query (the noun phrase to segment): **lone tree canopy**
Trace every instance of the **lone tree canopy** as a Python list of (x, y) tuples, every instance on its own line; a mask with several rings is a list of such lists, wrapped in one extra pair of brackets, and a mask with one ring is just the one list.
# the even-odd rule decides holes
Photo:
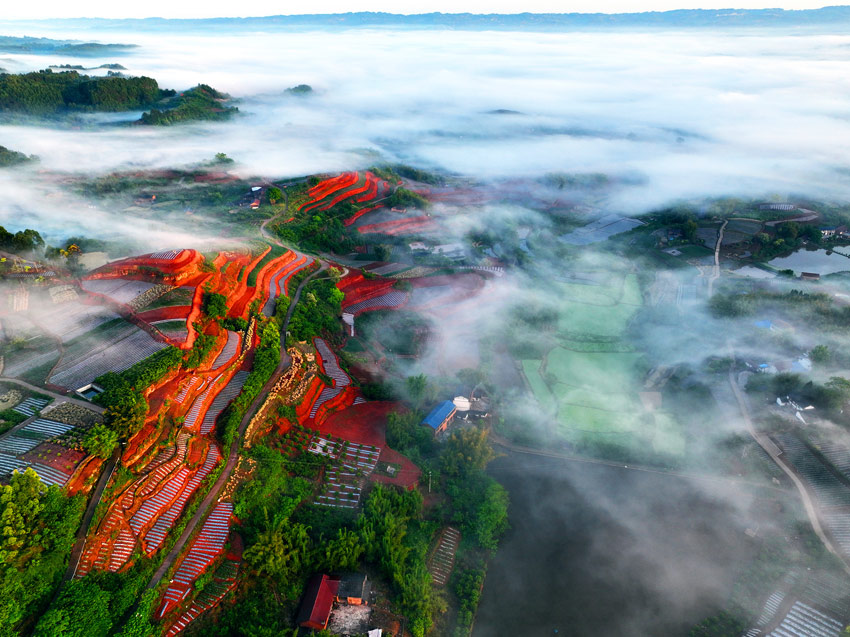
[(216, 293), (206, 292), (203, 297), (202, 307), (204, 314), (211, 318), (221, 318), (225, 316), (227, 312), (227, 297), (221, 294)]

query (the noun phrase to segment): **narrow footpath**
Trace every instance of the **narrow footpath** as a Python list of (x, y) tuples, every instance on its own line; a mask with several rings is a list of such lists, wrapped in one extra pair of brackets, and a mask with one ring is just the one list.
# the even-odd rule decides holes
[(68, 565), (62, 583), (56, 593), (57, 597), (63, 586), (75, 576), (84, 547), (89, 528), (95, 512), (107, 484), (112, 475), (123, 452), (123, 446), (118, 445), (102, 471), (99, 479), (90, 499), (79, 529), (76, 536), (74, 545), (71, 551)]

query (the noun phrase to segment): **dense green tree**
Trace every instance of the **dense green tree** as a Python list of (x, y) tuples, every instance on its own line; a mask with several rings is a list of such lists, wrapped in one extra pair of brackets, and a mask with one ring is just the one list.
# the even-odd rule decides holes
[(152, 125), (165, 126), (194, 121), (223, 121), (228, 119), (238, 112), (238, 108), (234, 106), (226, 106), (222, 103), (228, 96), (219, 92), (207, 85), (201, 84), (176, 96), (165, 109), (154, 108), (142, 115), (140, 123), (146, 125)]
[(38, 231), (31, 229), (27, 229), (13, 233), (7, 231), (4, 227), (0, 226), (0, 249), (7, 250), (16, 253), (27, 253), (44, 246), (44, 242)]
[(85, 435), (82, 442), (83, 447), (87, 453), (94, 455), (103, 459), (109, 458), (120, 440), (116, 430), (103, 424), (97, 423), (88, 430)]
[(291, 336), (297, 341), (304, 341), (309, 340), (324, 333), (332, 334), (339, 331), (342, 325), (340, 319), (342, 312), (341, 306), (344, 295), (331, 280), (324, 279), (310, 282), (304, 289), (301, 301), (296, 305), (288, 327)]
[(132, 436), (143, 426), (148, 407), (141, 391), (131, 386), (129, 382), (118, 374), (108, 373), (97, 380), (105, 388), (104, 392), (97, 397), (97, 401), (105, 406), (104, 417), (105, 424), (117, 433), (119, 438), (126, 439)]
[(426, 458), (432, 455), (434, 448), (434, 435), (430, 428), (421, 425), (422, 413), (418, 411), (394, 412), (387, 415), (386, 438), (388, 446), (404, 454), (419, 464)]
[(35, 637), (98, 637), (108, 635), (112, 624), (109, 610), (110, 594), (99, 587), (91, 577), (78, 580), (72, 580), (65, 586), (58, 600), (40, 620), (34, 633)]
[(430, 205), (426, 198), (418, 193), (399, 186), (393, 192), (386, 200), (386, 205), (392, 207), (426, 208)]
[(690, 242), (697, 242), (698, 238), (697, 233), (698, 225), (694, 219), (687, 219), (682, 225), (682, 231), (684, 239)]
[(11, 150), (3, 146), (0, 146), (0, 167), (10, 167), (28, 163), (37, 159), (35, 156), (28, 156), (23, 153)]
[(417, 407), (421, 407), (429, 398), (429, 384), (428, 377), (424, 374), (407, 377), (405, 382), (407, 393), (412, 404)]
[(358, 566), (365, 549), (358, 534), (352, 530), (340, 528), (335, 538), (322, 542), (318, 551), (316, 562), (317, 570), (326, 571), (355, 570)]
[(482, 472), (486, 466), (495, 456), (492, 448), (489, 443), (486, 430), (477, 426), (455, 430), (449, 437), (442, 458), (442, 467), (445, 474), (451, 477), (462, 477), (475, 473)]
[(732, 318), (750, 315), (754, 312), (755, 307), (752, 299), (745, 295), (739, 295), (723, 293), (717, 293), (711, 297), (709, 304), (709, 308), (713, 315), (724, 318)]
[(714, 616), (707, 618), (701, 622), (690, 631), (689, 637), (738, 637), (746, 630), (746, 626), (742, 620), (725, 612), (722, 612)]
[(255, 542), (244, 552), (244, 560), (258, 575), (272, 579), (282, 586), (286, 586), (298, 580), (303, 576), (308, 565), (311, 552), (311, 544), (307, 526), (292, 522), (280, 515), (271, 520), (267, 519), (267, 526), (257, 537)]
[(828, 362), (831, 356), (831, 353), (829, 349), (826, 345), (821, 344), (816, 346), (812, 349), (810, 353), (810, 357), (813, 362), (818, 364), (822, 364)]
[(464, 535), (474, 540), (477, 545), (488, 550), (495, 550), (499, 539), (509, 525), (507, 516), (509, 501), (508, 494), (500, 484), (482, 472), (478, 472), (449, 480), (446, 490), (452, 499), (453, 521), (459, 524)]
[(147, 77), (98, 77), (83, 75), (74, 70), (56, 73), (49, 70), (22, 74), (0, 74), (0, 110), (35, 115), (49, 115), (68, 110), (122, 111), (146, 107), (160, 98), (161, 93), (155, 80)]
[(67, 498), (58, 487), (46, 487), (31, 468), (22, 473), (13, 472), (8, 484), (0, 487), (0, 558), (4, 567), (0, 572), (0, 634), (4, 637), (18, 634), (17, 625), (44, 605), (58, 584), (82, 514), (85, 502), (83, 497)]
[(283, 199), (283, 194), (280, 188), (276, 187), (270, 187), (267, 192), (268, 199), (271, 204), (275, 204)]
[(227, 297), (222, 294), (210, 292), (204, 292), (202, 299), (202, 310), (206, 316), (214, 319), (219, 318), (223, 318), (226, 314), (228, 309), (227, 304)]

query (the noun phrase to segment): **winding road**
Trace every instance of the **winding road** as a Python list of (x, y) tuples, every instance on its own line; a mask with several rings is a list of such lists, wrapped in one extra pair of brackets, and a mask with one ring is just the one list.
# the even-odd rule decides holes
[(727, 218), (723, 223), (719, 231), (714, 252), (714, 263), (711, 274), (708, 281), (708, 294), (709, 298), (712, 296), (713, 292), (714, 283), (720, 276), (719, 256), (725, 229), (729, 221)]
[(806, 513), (814, 530), (826, 548), (840, 559), (846, 572), (850, 575), (850, 565), (844, 555), (835, 546), (822, 527), (817, 506), (806, 485), (796, 472), (785, 460), (782, 456), (782, 452), (777, 446), (767, 435), (756, 430), (753, 424), (746, 398), (742, 392), (738, 380), (735, 376), (734, 371), (730, 369), (729, 376), (729, 382), (748, 431), (751, 436), (786, 474), (791, 479), (801, 496)]
[[(195, 513), (189, 521), (180, 537), (166, 556), (148, 584), (148, 588), (156, 588), (162, 579), (174, 563), (197, 526), (205, 517), (210, 507), (218, 497), (228, 480), (238, 461), (242, 439), (249, 425), (254, 414), (265, 399), (281, 375), (290, 366), (290, 360), (284, 343), (281, 348), (280, 360), (277, 368), (246, 411), (239, 426), (237, 435), (232, 443), (225, 467)], [(296, 290), (280, 332), (285, 335), (290, 320), (305, 285), (321, 272), (327, 268), (327, 264), (323, 263), (320, 269), (304, 279)]]

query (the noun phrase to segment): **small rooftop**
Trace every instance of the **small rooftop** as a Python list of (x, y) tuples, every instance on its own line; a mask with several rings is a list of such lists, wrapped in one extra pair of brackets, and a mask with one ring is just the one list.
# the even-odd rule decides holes
[(345, 573), (340, 576), (340, 580), (337, 595), (340, 599), (351, 598), (364, 600), (368, 599), (370, 591), (370, 586), (367, 575), (362, 573)]
[(455, 405), (450, 401), (443, 401), (436, 406), (423, 420), (421, 424), (428, 425), (434, 429), (438, 429), (446, 419), (455, 409)]

